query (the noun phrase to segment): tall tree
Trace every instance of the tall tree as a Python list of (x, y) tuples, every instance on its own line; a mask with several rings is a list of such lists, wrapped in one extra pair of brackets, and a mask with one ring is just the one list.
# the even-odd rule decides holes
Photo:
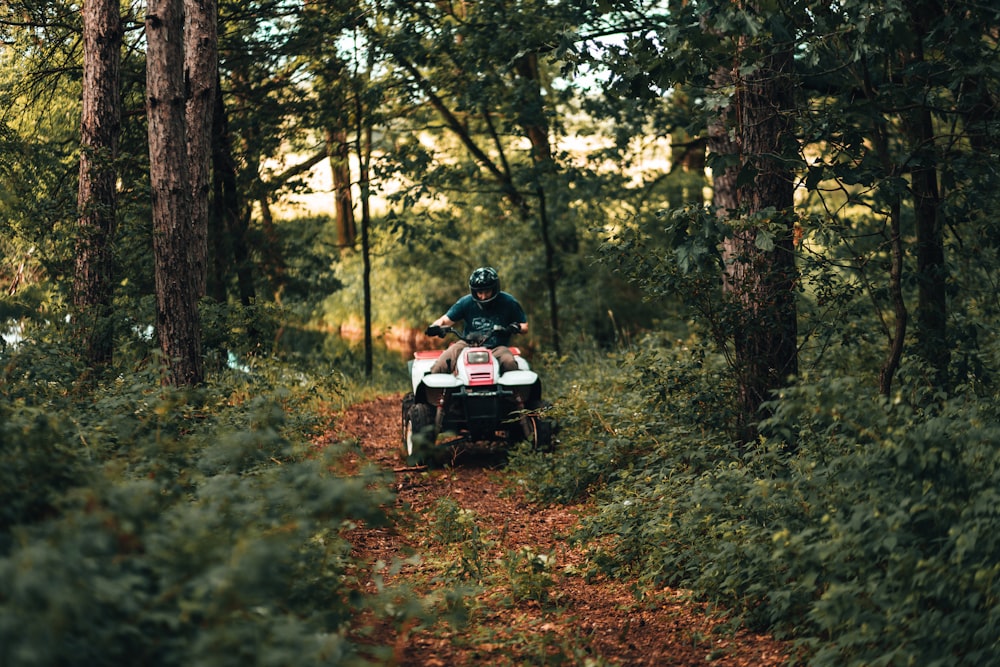
[(153, 0), (148, 7), (145, 22), (147, 41), (147, 78), (146, 101), (149, 144), (156, 296), (156, 328), (168, 373), (165, 381), (179, 385), (196, 385), (204, 380), (204, 367), (201, 351), (201, 334), (198, 310), (199, 282), (192, 270), (191, 248), (201, 241), (201, 237), (193, 228), (191, 210), (191, 185), (187, 147), (184, 33), (183, 0)]
[(535, 49), (519, 56), (514, 63), (514, 70), (517, 76), (517, 94), (515, 103), (520, 111), (517, 119), (531, 145), (531, 155), (534, 168), (534, 188), (536, 196), (540, 235), (544, 251), (546, 284), (548, 298), (553, 351), (561, 355), (559, 307), (557, 292), (558, 275), (556, 250), (546, 193), (547, 177), (558, 170), (552, 151), (547, 111), (542, 92), (542, 76), (539, 64), (539, 54)]
[(79, 227), (77, 240), (73, 299), (77, 318), (84, 327), (85, 352), (91, 364), (106, 364), (112, 360), (114, 345), (112, 321), (113, 305), (114, 264), (112, 247), (116, 228), (117, 200), (115, 163), (121, 126), (120, 75), (120, 52), (122, 41), (122, 23), (117, 0), (94, 0), (83, 5), (83, 35), (84, 51), (81, 118), (81, 151), (78, 193)]
[(225, 303), (230, 275), (235, 272), (239, 301), (244, 306), (250, 306), (256, 299), (256, 290), (253, 279), (247, 235), (250, 218), (250, 207), (243, 203), (238, 185), (237, 167), (233, 155), (229, 128), (222, 88), (217, 82), (213, 115), (212, 142), (212, 202), (209, 220), (209, 245), (215, 259), (210, 266), (208, 285), (208, 293), (217, 303)]
[(948, 2), (916, 0), (912, 5), (909, 22), (914, 39), (901, 57), (908, 86), (926, 91), (914, 109), (903, 112), (903, 132), (912, 150), (911, 185), (916, 232), (916, 270), (918, 293), (916, 316), (919, 339), (917, 351), (935, 371), (935, 383), (940, 386), (947, 386), (950, 353), (947, 343), (947, 303), (946, 288), (947, 270), (944, 251), (944, 236), (940, 212), (941, 200), (938, 178), (939, 171), (936, 145), (938, 141), (933, 121), (933, 91), (939, 86), (928, 73), (934, 69), (927, 57), (925, 43), (930, 41), (933, 26)]
[[(792, 42), (778, 43), (773, 33), (758, 31), (758, 43), (751, 47), (749, 37), (740, 35), (736, 40), (738, 47), (733, 68), (733, 98), (724, 119), (725, 135), (733, 137), (738, 158), (736, 179), (729, 176), (714, 183), (722, 202), (735, 202), (736, 208), (722, 211), (731, 218), (733, 233), (725, 242), (723, 256), (726, 263), (725, 287), (736, 305), (732, 331), (734, 361), (739, 397), (737, 436), (743, 443), (755, 439), (760, 405), (770, 398), (771, 392), (783, 386), (797, 373), (797, 323), (794, 290), (796, 275), (793, 241), (795, 215), (793, 209), (793, 172), (790, 166), (799, 155), (792, 131), (793, 104), (791, 76)], [(747, 8), (762, 25), (767, 18), (750, 2)]]
[(334, 194), (334, 210), (337, 227), (338, 245), (344, 248), (353, 248), (357, 239), (357, 228), (354, 213), (353, 197), (351, 188), (352, 184), (350, 166), (350, 145), (345, 128), (327, 129), (326, 138), (327, 152), (329, 156)]
[(191, 227), (192, 243), (189, 256), (195, 291), (199, 297), (206, 294), (208, 244), (207, 239), (211, 182), (212, 135), (217, 99), (215, 92), (218, 76), (217, 0), (184, 0), (184, 47), (185, 77), (188, 94), (185, 119), (191, 198)]
[[(225, 159), (218, 151), (216, 166), (224, 164), (236, 191), (229, 196), (242, 202), (239, 215), (226, 214), (231, 224), (226, 233), (235, 233), (233, 251), (242, 257), (235, 259), (241, 300), (257, 298), (263, 293), (279, 295), (287, 281), (285, 259), (281, 251), (271, 205), (316, 163), (328, 157), (325, 149), (315, 147), (324, 127), (317, 123), (311, 78), (306, 70), (314, 55), (325, 47), (326, 41), (336, 41), (335, 33), (314, 29), (314, 14), (321, 15), (330, 3), (276, 3), (269, 0), (238, 1), (220, 0), (219, 5), (219, 65), (223, 120), (216, 128), (225, 128), (225, 137), (217, 136), (217, 151), (227, 146), (232, 159)], [(289, 152), (310, 154), (310, 158), (289, 165)], [(259, 207), (258, 215), (252, 215), (250, 202)], [(259, 225), (263, 233), (254, 233)]]
[[(625, 35), (624, 43), (606, 45), (604, 61), (615, 74), (608, 87), (622, 97), (635, 99), (649, 109), (670, 102), (680, 87), (699, 95), (711, 170), (715, 218), (726, 224), (706, 223), (698, 210), (692, 219), (710, 233), (697, 242), (710, 244), (695, 253), (710, 257), (721, 250), (721, 293), (705, 296), (710, 327), (717, 342), (727, 354), (734, 376), (737, 394), (735, 437), (743, 443), (754, 440), (761, 406), (798, 371), (798, 357), (793, 194), (799, 151), (794, 132), (795, 102), (792, 81), (794, 30), (787, 18), (758, 2), (706, 1), (645, 8), (612, 3), (624, 12), (611, 22)], [(692, 237), (685, 233), (676, 235), (677, 242), (688, 243)], [(688, 115), (686, 125), (693, 126), (696, 119)]]
[(355, 94), (356, 106), (356, 144), (359, 161), (359, 178), (361, 213), (361, 235), (363, 274), (362, 279), (363, 289), (365, 376), (370, 378), (373, 372), (372, 317), (371, 268), (371, 251), (370, 236), (371, 220), (370, 207), (371, 191), (370, 170), (372, 150), (372, 118), (365, 106), (360, 90)]
[[(998, 183), (995, 156), (990, 155), (1000, 68), (997, 56), (1000, 9), (957, 0), (905, 0), (881, 12), (865, 0), (837, 3), (809, 2), (786, 5), (748, 1), (694, 0), (661, 4), (658, 11), (643, 2), (603, 2), (606, 13), (627, 37), (622, 48), (609, 47), (605, 61), (615, 73), (608, 88), (646, 102), (647, 110), (673, 98), (679, 84), (698, 91), (703, 109), (723, 111), (709, 132), (715, 206), (734, 215), (732, 235), (725, 244), (727, 288), (735, 304), (746, 303), (729, 328), (742, 395), (744, 435), (750, 435), (751, 408), (799, 364), (792, 345), (800, 325), (792, 297), (795, 285), (793, 183), (815, 216), (801, 228), (812, 271), (825, 271), (824, 286), (839, 281), (845, 295), (870, 294), (873, 318), (886, 334), (887, 350), (878, 377), (880, 392), (888, 394), (909, 344), (930, 370), (928, 382), (945, 387), (955, 339), (948, 326), (953, 317), (949, 303), (959, 278), (948, 265), (963, 244), (962, 219), (976, 219), (993, 198), (985, 194)], [(906, 332), (910, 312), (915, 313), (916, 345)], [(786, 81), (794, 65), (797, 87), (794, 98)]]
[[(978, 230), (961, 228), (991, 204), (989, 192), (997, 186), (996, 158), (990, 154), (990, 124), (982, 124), (1000, 86), (1000, 63), (996, 27), (1000, 21), (1000, 8), (973, 5), (963, 0), (906, 0), (885, 16), (873, 15), (866, 3), (848, 3), (838, 7), (816, 7), (803, 60), (812, 103), (810, 113), (800, 116), (804, 135), (821, 137), (823, 152), (811, 166), (807, 186), (828, 211), (839, 209), (832, 201), (843, 192), (853, 206), (868, 205), (873, 219), (886, 221), (882, 244), (856, 259), (858, 274), (863, 276), (871, 260), (888, 254), (888, 276), (876, 278), (871, 292), (878, 308), (881, 295), (888, 295), (890, 316), (881, 318), (890, 344), (879, 377), (880, 392), (888, 396), (908, 345), (929, 371), (927, 381), (940, 389), (952, 384), (950, 364), (957, 338), (948, 330), (960, 278), (949, 264), (958, 259), (965, 235), (979, 236)], [(862, 237), (863, 216), (855, 214), (846, 231), (854, 238)], [(912, 341), (906, 336), (911, 319), (915, 335)]]

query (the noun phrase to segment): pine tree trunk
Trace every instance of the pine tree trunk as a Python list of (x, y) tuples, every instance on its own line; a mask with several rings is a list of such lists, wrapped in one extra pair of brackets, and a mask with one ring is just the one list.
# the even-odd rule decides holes
[[(739, 394), (737, 438), (746, 444), (756, 438), (761, 404), (770, 398), (771, 392), (787, 384), (789, 377), (797, 374), (797, 315), (794, 293), (796, 274), (793, 250), (793, 182), (791, 171), (780, 159), (795, 149), (783, 144), (791, 138), (789, 113), (792, 105), (792, 93), (788, 77), (791, 62), (790, 53), (779, 51), (766, 58), (759, 69), (745, 77), (736, 79), (736, 96), (733, 107), (736, 144), (733, 148), (739, 152), (740, 171), (727, 173), (715, 181), (716, 203), (728, 211), (737, 211), (746, 222), (734, 220), (735, 233), (723, 248), (728, 267), (724, 284), (737, 314), (732, 325), (733, 358)], [(753, 217), (771, 208), (775, 212), (766, 220)], [(715, 130), (716, 143), (725, 134)], [(766, 238), (773, 240), (773, 247), (762, 241)]]
[(212, 136), (212, 170), (213, 202), (209, 228), (210, 247), (215, 260), (210, 265), (210, 293), (217, 302), (224, 303), (228, 297), (228, 288), (233, 272), (236, 276), (240, 303), (244, 306), (250, 306), (256, 299), (247, 240), (250, 212), (250, 207), (242, 203), (237, 185), (237, 168), (232, 152), (228, 120), (221, 89), (217, 78), (215, 93), (214, 118)]
[(146, 20), (147, 54), (147, 108), (154, 243), (155, 280), (157, 299), (156, 326), (161, 348), (168, 371), (164, 381), (177, 385), (195, 385), (203, 380), (200, 326), (197, 308), (197, 282), (191, 271), (190, 249), (196, 242), (191, 223), (190, 183), (186, 148), (183, 19), (182, 0), (152, 0), (148, 6)]
[(210, 194), (210, 164), (218, 66), (217, 9), (216, 0), (184, 0), (185, 26), (185, 65), (188, 93), (186, 108), (187, 153), (190, 172), (192, 243), (189, 253), (190, 269), (195, 286), (198, 297), (206, 295), (208, 248), (207, 238)]
[(118, 1), (94, 0), (83, 5), (83, 29), (84, 49), (81, 145), (78, 198), (79, 220), (73, 298), (76, 319), (83, 329), (85, 354), (92, 365), (109, 364), (113, 357), (114, 342), (112, 321), (114, 284), (112, 243), (116, 228), (117, 195), (116, 190), (117, 171), (115, 163), (121, 126), (120, 77), (120, 52), (122, 40), (122, 27)]
[[(545, 255), (545, 278), (548, 297), (553, 349), (558, 356), (561, 352), (559, 302), (557, 297), (558, 275), (556, 248), (551, 220), (548, 213), (546, 192), (544, 186), (545, 176), (556, 169), (551, 150), (549, 129), (545, 114), (537, 54), (529, 53), (516, 60), (515, 67), (517, 74), (527, 83), (521, 88), (523, 99), (519, 101), (522, 111), (519, 121), (532, 147), (532, 155), (535, 172), (540, 234)], [(576, 239), (572, 238), (565, 245), (576, 246)]]
[[(934, 383), (941, 387), (947, 386), (950, 351), (947, 340), (947, 268), (945, 259), (943, 227), (940, 214), (941, 200), (938, 182), (938, 159), (935, 153), (935, 134), (931, 109), (925, 102), (903, 117), (904, 130), (910, 143), (913, 166), (911, 181), (915, 212), (918, 302), (915, 314), (918, 343), (917, 352), (935, 372)], [(916, 88), (930, 90), (934, 85), (924, 78), (927, 67), (922, 43), (930, 31), (930, 22), (936, 20), (934, 12), (915, 13), (913, 29), (915, 36), (907, 70), (915, 73), (913, 82)]]

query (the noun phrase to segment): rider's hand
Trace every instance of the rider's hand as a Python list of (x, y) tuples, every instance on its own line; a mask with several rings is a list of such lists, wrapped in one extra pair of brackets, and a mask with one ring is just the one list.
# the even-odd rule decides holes
[(430, 325), (425, 331), (425, 335), (430, 336), (434, 336), (443, 338), (445, 334), (441, 326)]
[(521, 333), (521, 324), (516, 322), (508, 325), (507, 330), (511, 333)]

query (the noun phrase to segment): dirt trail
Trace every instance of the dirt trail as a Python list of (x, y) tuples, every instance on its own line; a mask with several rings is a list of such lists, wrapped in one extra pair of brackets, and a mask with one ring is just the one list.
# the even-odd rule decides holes
[[(691, 665), (766, 666), (786, 664), (787, 646), (768, 637), (747, 633), (713, 632), (720, 622), (682, 592), (668, 589), (649, 592), (638, 600), (627, 584), (600, 578), (588, 580), (579, 574), (586, 562), (582, 549), (567, 544), (566, 537), (585, 508), (535, 506), (510, 493), (504, 483), (503, 462), (496, 454), (477, 452), (461, 456), (451, 468), (426, 471), (406, 469), (398, 458), (400, 431), (400, 400), (398, 395), (355, 406), (337, 417), (331, 440), (347, 436), (359, 439), (364, 459), (394, 471), (399, 506), (410, 508), (429, 523), (440, 500), (447, 496), (474, 517), (489, 549), (481, 561), (492, 565), (524, 548), (556, 559), (544, 571), (551, 577), (546, 604), (532, 599), (513, 601), (503, 577), (486, 577), (493, 585), (479, 596), (471, 626), (455, 633), (445, 626), (399, 634), (389, 628), (379, 641), (396, 647), (396, 664), (408, 666), (449, 667), (480, 665), (582, 664), (633, 666), (687, 666)], [(454, 562), (454, 547), (425, 540), (419, 547), (420, 535), (390, 530), (361, 530), (356, 536), (356, 549), (366, 560), (390, 562), (410, 548), (430, 554), (419, 567), (399, 574), (428, 586), (435, 573), (426, 571), (436, 563)]]

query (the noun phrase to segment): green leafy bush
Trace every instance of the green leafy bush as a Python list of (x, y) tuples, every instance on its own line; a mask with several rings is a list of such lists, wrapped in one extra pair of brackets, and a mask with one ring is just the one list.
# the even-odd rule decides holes
[[(317, 385), (298, 375), (282, 384), (269, 383), (267, 374), (231, 373), (214, 386), (187, 392), (164, 389), (142, 377), (119, 378), (92, 392), (82, 391), (66, 378), (48, 392), (44, 409), (20, 397), (3, 405), (0, 417), (0, 663), (15, 666), (66, 664), (121, 665), (361, 664), (380, 655), (378, 647), (360, 648), (350, 636), (351, 624), (363, 611), (386, 612), (388, 595), (362, 595), (359, 581), (366, 569), (351, 556), (351, 530), (358, 525), (385, 525), (392, 499), (379, 474), (369, 471), (348, 477), (336, 476), (337, 447), (315, 450), (307, 439), (318, 428)], [(29, 396), (33, 375), (8, 368), (6, 395)]]
[(797, 457), (798, 472), (788, 477), (789, 488), (812, 505), (812, 511), (773, 536), (775, 567), (794, 574), (779, 591), (809, 592), (803, 583), (815, 580), (815, 592), (807, 610), (808, 628), (814, 634), (815, 664), (869, 664), (877, 659), (888, 664), (982, 665), (994, 662), (1000, 653), (1000, 597), (997, 592), (1000, 517), (996, 502), (1000, 480), (1000, 423), (995, 402), (969, 394), (917, 407), (902, 400), (878, 401), (847, 381), (804, 386), (785, 397), (775, 419), (810, 432), (808, 450)]
[(67, 442), (67, 425), (38, 407), (16, 407), (0, 403), (0, 555), (12, 547), (10, 529), (15, 525), (40, 521), (55, 512), (58, 501), (62, 494), (85, 479), (89, 468), (85, 451), (76, 443)]
[(567, 395), (554, 397), (563, 428), (559, 449), (549, 458), (518, 450), (511, 461), (527, 489), (536, 499), (566, 501), (589, 497), (596, 509), (575, 538), (592, 545), (593, 567), (649, 586), (678, 585), (735, 612), (734, 620), (799, 641), (811, 665), (978, 665), (995, 663), (1000, 652), (1000, 602), (996, 553), (1000, 553), (1000, 425), (996, 397), (963, 389), (948, 398), (929, 390), (916, 371), (892, 401), (878, 398), (869, 377), (861, 381), (845, 373), (802, 380), (769, 404), (774, 416), (761, 423), (762, 440), (750, 447), (737, 447), (726, 438), (728, 386), (722, 361), (677, 344), (649, 339), (628, 352), (588, 360), (594, 384), (559, 387)]

